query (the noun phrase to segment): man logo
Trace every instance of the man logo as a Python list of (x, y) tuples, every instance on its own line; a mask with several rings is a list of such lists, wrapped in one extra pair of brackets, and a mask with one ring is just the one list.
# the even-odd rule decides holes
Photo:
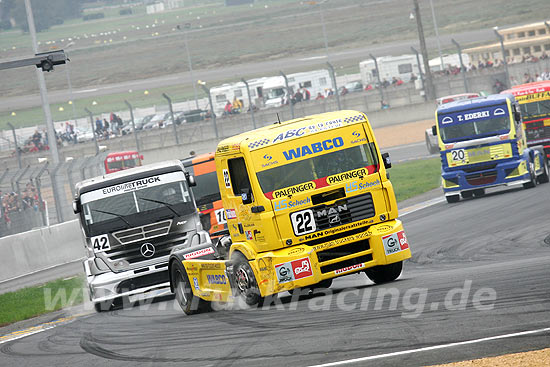
[(143, 257), (148, 258), (152, 258), (150, 257), (154, 256), (156, 250), (153, 244), (149, 243), (145, 243), (141, 246), (140, 251)]
[(271, 156), (267, 154), (263, 156), (263, 158), (269, 161), (272, 159), (272, 156)]

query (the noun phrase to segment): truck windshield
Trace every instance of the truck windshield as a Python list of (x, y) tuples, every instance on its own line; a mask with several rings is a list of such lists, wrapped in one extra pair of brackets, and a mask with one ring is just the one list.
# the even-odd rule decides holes
[(520, 105), (523, 118), (526, 118), (535, 116), (546, 115), (550, 114), (550, 100), (544, 100), (540, 101), (522, 104)]
[(365, 167), (372, 167), (375, 173), (378, 169), (378, 161), (374, 143), (369, 143), (362, 145), (353, 147), (322, 155), (276, 167), (263, 171), (257, 173), (258, 179), (264, 193), (269, 193), (284, 188), (315, 180), (337, 174)]
[(195, 210), (183, 172), (175, 172), (167, 174), (158, 175), (103, 188), (82, 194), (81, 199), (85, 227), (85, 231), (91, 236), (122, 228), (127, 228), (153, 222), (159, 220), (177, 217), (193, 213)]

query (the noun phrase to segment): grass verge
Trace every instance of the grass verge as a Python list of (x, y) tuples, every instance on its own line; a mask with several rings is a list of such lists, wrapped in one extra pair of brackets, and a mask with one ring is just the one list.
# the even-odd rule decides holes
[(441, 168), (441, 164), (439, 158), (432, 158), (434, 159), (418, 160), (396, 164), (389, 170), (390, 176), (395, 192), (397, 201), (399, 202), (431, 190), (440, 186)]
[(84, 297), (84, 281), (83, 277), (79, 276), (71, 278), (52, 281), (40, 286), (24, 288), (13, 292), (4, 293), (0, 295), (0, 326), (2, 326), (44, 314), (50, 312), (83, 303)]

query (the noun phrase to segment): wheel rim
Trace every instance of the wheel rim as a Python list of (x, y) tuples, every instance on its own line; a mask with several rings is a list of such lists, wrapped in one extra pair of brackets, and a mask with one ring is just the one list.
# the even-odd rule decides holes
[(242, 294), (246, 293), (246, 292), (250, 287), (250, 279), (248, 273), (242, 266), (238, 268), (236, 275), (237, 287)]
[(185, 289), (184, 282), (182, 274), (179, 271), (178, 273), (176, 291), (176, 297), (181, 304), (186, 304), (188, 300), (185, 294)]

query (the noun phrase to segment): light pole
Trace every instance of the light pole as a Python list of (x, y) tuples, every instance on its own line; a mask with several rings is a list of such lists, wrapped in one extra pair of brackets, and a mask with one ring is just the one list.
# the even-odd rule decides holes
[(288, 97), (287, 100), (289, 104), (290, 108), (291, 114), (292, 119), (296, 118), (295, 117), (294, 107), (292, 98), (292, 94), (289, 86), (288, 79), (286, 75), (283, 71), (280, 71), (281, 76), (284, 78), (285, 84), (286, 89)]
[(22, 167), (21, 157), (21, 153), (20, 149), (18, 145), (16, 131), (15, 132), (15, 128), (9, 121), (7, 124), (10, 128), (12, 130), (14, 141), (15, 149), (18, 162), (18, 166), (20, 170)]
[(381, 103), (385, 102), (384, 99), (384, 94), (382, 89), (383, 87), (380, 76), (380, 73), (378, 65), (377, 60), (372, 54), (369, 54), (374, 63), (377, 76), (378, 86), (379, 91), (381, 100)]
[(505, 67), (506, 79), (506, 83), (509, 88), (511, 85), (510, 77), (508, 68), (508, 64), (506, 58), (504, 44), (504, 39), (502, 35), (498, 32), (498, 28), (496, 25), (493, 29), (495, 34), (499, 40), (501, 48), (501, 52), (503, 61)]
[(192, 24), (188, 23), (185, 23), (183, 27), (183, 28), (179, 25), (176, 26), (177, 29), (182, 31), (184, 35), (184, 40), (187, 57), (188, 63), (189, 73), (190, 71), (191, 85), (192, 83), (194, 93), (196, 109), (199, 109), (198, 99), (198, 95), (196, 87), (194, 75), (192, 67), (192, 62), (190, 53), (188, 45), (188, 39), (187, 32), (186, 30), (190, 28)]
[(132, 126), (132, 131), (134, 135), (135, 138), (136, 148), (137, 151), (140, 152), (140, 148), (138, 134), (137, 136), (138, 133), (135, 127), (135, 121), (133, 112), (133, 108), (131, 104), (126, 100), (124, 101), (127, 107), (129, 108)]
[(179, 145), (179, 140), (176, 126), (176, 122), (174, 116), (172, 103), (171, 99), (166, 93), (162, 93), (162, 96), (167, 100), (171, 117), (173, 127), (173, 131), (175, 135), (176, 146), (177, 145)]
[(206, 94), (207, 94), (210, 106), (212, 120), (213, 122), (213, 126), (215, 134), (216, 139), (219, 140), (219, 135), (216, 122), (216, 117), (213, 104), (211, 95), (210, 90), (206, 85), (206, 82), (204, 82), (198, 79), (197, 84), (199, 84)]
[(441, 71), (445, 70), (444, 69), (444, 63), (442, 54), (440, 41), (436, 19), (435, 12), (433, 4), (433, 0), (430, 0), (430, 4), (434, 26), (436, 37), (437, 44), (439, 56), (440, 58), (441, 67)]
[[(322, 26), (322, 30), (325, 50), (327, 60), (327, 64), (329, 67), (329, 71), (331, 75), (332, 87), (333, 87), (336, 98), (338, 109), (341, 110), (341, 104), (337, 87), (336, 79), (334, 69), (330, 61), (330, 56), (328, 48), (328, 41), (325, 22), (323, 5), (330, 0), (323, 0), (318, 3)], [(311, 2), (311, 4), (315, 4), (315, 2)]]
[[(76, 128), (76, 112), (74, 102), (70, 72), (69, 63), (66, 63), (66, 74), (69, 90), (70, 100), (72, 108), (73, 116), (73, 122)], [(72, 41), (65, 45), (64, 49), (66, 49), (76, 44)], [(67, 53), (67, 57), (68, 59), (68, 55)]]
[(466, 74), (466, 68), (464, 65), (462, 55), (462, 50), (460, 45), (455, 39), (451, 39), (452, 43), (457, 47), (458, 54), (461, 67), (461, 74), (462, 74), (465, 91), (467, 94), (469, 91), (468, 84)]
[(435, 97), (435, 93), (433, 81), (430, 68), (429, 67), (429, 63), (427, 49), (424, 35), (419, 6), (418, 4), (418, 0), (413, 0), (414, 10), (414, 16), (416, 19), (418, 31), (421, 53), (423, 58), (423, 62), (425, 71), (425, 81), (426, 83), (425, 88), (428, 99), (433, 100)]
[(95, 146), (96, 154), (97, 156), (99, 153), (99, 147), (94, 126), (93, 114), (88, 108), (84, 108), (84, 109), (88, 114), (90, 119), (91, 129), (92, 127), (93, 138)]
[(258, 128), (257, 127), (255, 118), (253, 105), (248, 82), (243, 78), (240, 80), (245, 84), (247, 91), (248, 99), (249, 103), (249, 107), (253, 124), (254, 129)]
[(427, 96), (426, 92), (424, 75), (422, 71), (421, 64), (420, 60), (419, 53), (415, 48), (411, 46), (411, 49), (416, 56), (420, 80), (421, 80), (422, 88), (422, 89), (424, 93), (424, 98), (426, 102), (427, 100)]

